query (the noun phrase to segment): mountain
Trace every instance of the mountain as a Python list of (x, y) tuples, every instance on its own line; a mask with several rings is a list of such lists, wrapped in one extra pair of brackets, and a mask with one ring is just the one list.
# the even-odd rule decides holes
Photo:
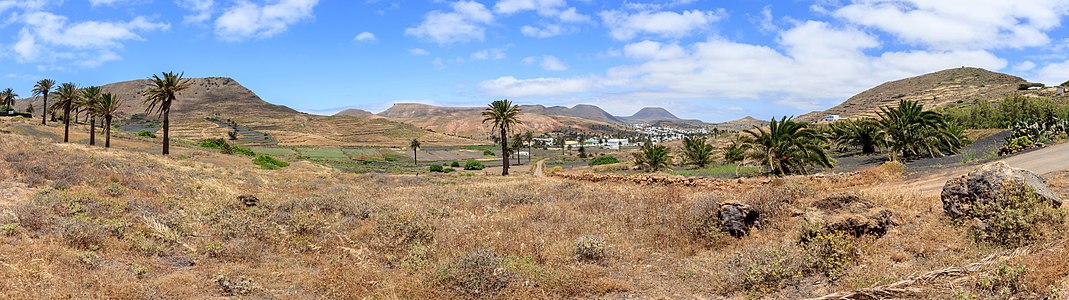
[(368, 118), (383, 118), (368, 111), (363, 110), (359, 109), (350, 108), (337, 112), (332, 116), (339, 117), (347, 117)]
[[(484, 118), (481, 114), (484, 108), (478, 107), (445, 107), (414, 103), (397, 103), (377, 115), (390, 120), (412, 124), (421, 128), (437, 132), (480, 140), (488, 139), (493, 133), (491, 127), (483, 122)], [(572, 108), (558, 106), (548, 107), (540, 105), (521, 105), (520, 123), (514, 129), (518, 131), (526, 131), (543, 132), (570, 128), (587, 131), (607, 131), (623, 129), (618, 120), (612, 121), (614, 117), (597, 107), (590, 105), (578, 105)]]
[(665, 109), (658, 107), (645, 107), (629, 117), (619, 117), (629, 123), (651, 123), (659, 121), (684, 121)]
[(978, 99), (998, 99), (1016, 92), (1018, 85), (1028, 81), (1015, 76), (994, 72), (979, 68), (962, 67), (940, 71), (913, 77), (887, 82), (853, 96), (844, 102), (823, 112), (814, 112), (798, 117), (804, 121), (817, 121), (827, 115), (838, 115), (843, 118), (866, 116), (875, 116), (881, 107), (894, 106), (901, 100), (919, 101), (927, 108), (933, 108), (963, 101)]
[(722, 129), (739, 130), (739, 131), (753, 129), (755, 126), (760, 127), (768, 126), (769, 122), (767, 121), (757, 119), (749, 116), (743, 118), (731, 121), (721, 123), (717, 123), (713, 124), (714, 127)]
[[(368, 117), (344, 117), (340, 118), (305, 114), (284, 106), (268, 103), (233, 79), (222, 77), (190, 78), (190, 87), (180, 93), (171, 110), (171, 132), (174, 137), (192, 140), (220, 137), (226, 137), (227, 132), (234, 129), (230, 126), (235, 123), (244, 143), (255, 145), (311, 146), (404, 146), (413, 138), (420, 138), (425, 145), (477, 144), (477, 142), (467, 139), (429, 132), (408, 124)], [(101, 86), (103, 91), (115, 94), (125, 101), (121, 108), (119, 124), (125, 124), (127, 128), (158, 130), (152, 121), (157, 116), (145, 113), (146, 105), (139, 93), (149, 84), (148, 80), (133, 80), (114, 83)], [(17, 102), (22, 110), (31, 103), (30, 99), (24, 99)], [(33, 99), (34, 107), (39, 110), (41, 106), (41, 99)]]

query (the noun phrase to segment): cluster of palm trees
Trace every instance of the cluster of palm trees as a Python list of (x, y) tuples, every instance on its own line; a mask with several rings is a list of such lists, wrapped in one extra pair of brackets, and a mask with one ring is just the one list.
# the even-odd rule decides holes
[[(90, 130), (89, 145), (96, 145), (96, 131), (99, 127), (105, 137), (104, 148), (110, 148), (112, 122), (119, 112), (125, 100), (112, 93), (107, 92), (96, 86), (80, 87), (73, 83), (65, 83), (57, 85), (56, 81), (49, 79), (40, 79), (35, 85), (32, 91), (33, 97), (41, 97), (43, 101), (41, 124), (47, 125), (48, 115), (52, 114), (54, 122), (56, 112), (62, 111), (64, 127), (63, 143), (70, 142), (70, 128), (71, 120), (78, 118), (81, 114), (85, 114)], [(189, 80), (183, 78), (183, 74), (170, 72), (166, 72), (161, 75), (151, 75), (149, 85), (141, 92), (148, 107), (145, 112), (157, 113), (163, 121), (164, 136), (163, 147), (163, 154), (169, 154), (169, 114), (172, 104), (177, 98), (177, 94), (190, 86)], [(1, 104), (14, 106), (14, 99), (19, 96), (10, 89), (0, 92)], [(49, 106), (49, 98), (56, 100)], [(97, 124), (98, 118), (101, 124)]]
[(513, 126), (521, 123), (519, 119), (520, 109), (508, 99), (493, 101), (482, 113), (484, 124), (488, 122), (492, 123), (493, 128), (499, 130), (502, 156), (502, 176), (507, 176), (509, 173), (509, 157), (512, 148), (508, 147), (508, 137), (509, 129)]
[(897, 107), (884, 107), (877, 113), (879, 118), (866, 118), (840, 121), (829, 126), (827, 136), (838, 148), (859, 147), (863, 154), (873, 154), (885, 148), (890, 159), (895, 161), (924, 156), (935, 157), (957, 153), (967, 142), (963, 130), (940, 113), (924, 109), (923, 105), (914, 101), (901, 100)]

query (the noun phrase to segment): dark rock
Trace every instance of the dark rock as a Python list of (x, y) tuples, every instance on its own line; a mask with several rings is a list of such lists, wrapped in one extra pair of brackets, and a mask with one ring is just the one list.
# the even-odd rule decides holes
[(1004, 199), (1003, 192), (1009, 183), (1026, 187), (1036, 194), (1039, 198), (1055, 207), (1059, 207), (1063, 201), (1051, 190), (1045, 179), (1029, 171), (1010, 167), (1003, 162), (997, 162), (980, 167), (964, 176), (950, 180), (944, 186), (941, 195), (944, 211), (948, 216), (955, 219), (965, 217), (971, 217), (970, 213), (973, 207), (979, 204), (997, 203)]
[(250, 207), (256, 206), (258, 203), (258, 198), (253, 195), (249, 194), (245, 194), (247, 195), (242, 195), (238, 197), (238, 200), (242, 202), (245, 206)]
[(861, 198), (859, 195), (852, 193), (842, 193), (840, 194), (836, 194), (815, 202), (813, 206), (825, 212), (837, 212), (844, 211), (856, 213), (861, 213), (867, 211), (874, 206), (871, 202)]
[(722, 231), (731, 235), (737, 238), (747, 235), (749, 230), (758, 220), (759, 214), (753, 210), (750, 206), (738, 203), (721, 203), (718, 215)]
[(884, 209), (870, 215), (850, 215), (828, 224), (826, 228), (831, 231), (842, 232), (856, 237), (860, 237), (864, 235), (868, 235), (880, 238), (898, 224), (893, 219), (893, 213), (888, 210)]

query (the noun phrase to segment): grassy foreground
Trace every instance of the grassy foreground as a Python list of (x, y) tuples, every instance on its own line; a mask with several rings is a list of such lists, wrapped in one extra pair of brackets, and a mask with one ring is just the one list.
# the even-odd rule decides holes
[[(20, 132), (52, 132), (55, 128), (15, 129), (5, 123), (0, 128), (0, 264), (0, 298), (205, 298), (221, 296), (310, 299), (386, 298), (390, 299), (479, 298), (804, 298), (892, 283), (909, 275), (973, 263), (987, 256), (1012, 250), (972, 241), (965, 228), (946, 220), (937, 195), (922, 194), (903, 186), (899, 174), (881, 169), (867, 169), (856, 175), (835, 178), (791, 177), (763, 183), (726, 181), (722, 189), (581, 182), (522, 176), (398, 176), (350, 174), (300, 161), (282, 170), (259, 170), (246, 158), (178, 145), (175, 157), (164, 157), (136, 149), (153, 141), (119, 136), (120, 147), (108, 150), (55, 142), (50, 134), (28, 135)], [(1027, 253), (992, 266), (955, 285), (939, 285), (923, 291), (922, 298), (997, 297), (1003, 287), (1011, 287), (1016, 296), (1069, 291), (1069, 270), (1064, 268), (1069, 252), (1062, 235), (1051, 235)], [(806, 223), (816, 201), (848, 191), (894, 213), (897, 226), (881, 238), (842, 239), (828, 235), (827, 252), (800, 246), (799, 237), (812, 232)], [(702, 208), (719, 201), (744, 202), (769, 215), (768, 221), (739, 239), (704, 230)], [(1063, 198), (1069, 185), (1069, 173), (1047, 175)]]

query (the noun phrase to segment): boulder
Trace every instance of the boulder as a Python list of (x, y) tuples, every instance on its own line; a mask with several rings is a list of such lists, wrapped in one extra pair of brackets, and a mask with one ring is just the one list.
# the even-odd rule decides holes
[(241, 203), (248, 207), (252, 207), (257, 205), (259, 200), (256, 196), (249, 194), (245, 194), (247, 195), (241, 195), (237, 198)]
[(880, 238), (898, 224), (892, 219), (893, 215), (890, 210), (883, 209), (871, 214), (864, 215), (856, 214), (841, 217), (827, 224), (826, 228), (831, 231), (842, 232), (856, 237), (860, 237), (864, 235), (868, 235)]
[(749, 206), (741, 203), (721, 203), (718, 215), (722, 231), (737, 238), (747, 235), (750, 228), (754, 226), (758, 219), (758, 213)]
[(1058, 195), (1052, 191), (1045, 179), (1027, 170), (1010, 167), (1003, 162), (996, 162), (981, 167), (961, 177), (950, 180), (944, 185), (941, 195), (941, 199), (945, 213), (950, 217), (955, 219), (965, 217), (970, 217), (970, 212), (975, 205), (997, 203), (1004, 199), (1003, 191), (1007, 184), (1015, 184), (1031, 189), (1039, 198), (1055, 207), (1059, 207), (1062, 201)]
[(840, 232), (856, 237), (867, 235), (878, 238), (883, 236), (898, 224), (893, 220), (894, 215), (890, 210), (879, 207), (855, 193), (839, 193), (817, 201), (812, 204), (816, 210), (812, 210), (807, 213), (805, 219), (810, 223), (824, 224), (824, 230)]

